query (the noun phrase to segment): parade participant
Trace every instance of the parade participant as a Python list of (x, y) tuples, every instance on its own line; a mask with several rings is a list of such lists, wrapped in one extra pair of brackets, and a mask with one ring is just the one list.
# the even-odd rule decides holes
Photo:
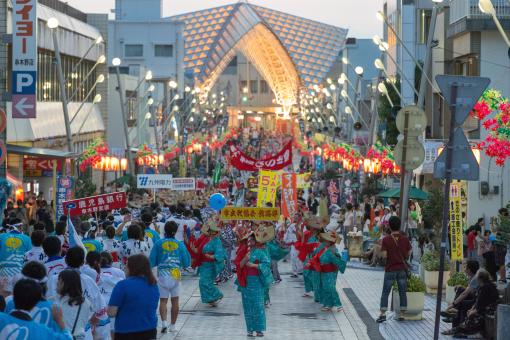
[(232, 269), (232, 253), (236, 244), (236, 236), (230, 223), (223, 223), (220, 229), (220, 239), (223, 247), (225, 251), (225, 267), (218, 277), (217, 280), (218, 283), (223, 283), (228, 281), (233, 276)]
[(265, 292), (273, 281), (270, 266), (270, 259), (265, 248), (265, 244), (274, 239), (275, 235), (274, 227), (270, 226), (260, 226), (254, 233), (256, 243), (241, 262), (241, 267), (246, 266), (246, 287), (240, 287), (248, 337), (252, 337), (255, 331), (257, 337), (263, 337), (266, 330), (266, 320), (264, 302), (264, 298)]
[(319, 236), (320, 241), (324, 244), (324, 246), (311, 261), (313, 266), (317, 268), (320, 273), (320, 301), (323, 306), (321, 310), (324, 311), (331, 311), (334, 307), (338, 311), (343, 310), (342, 306), (336, 287), (338, 272), (345, 273), (346, 262), (342, 260), (337, 248), (336, 245), (340, 243), (341, 239), (334, 230), (326, 233), (321, 233)]
[(157, 285), (157, 281), (151, 270), (148, 258), (142, 254), (137, 254), (129, 257), (127, 264), (127, 278), (119, 282), (113, 290), (108, 306), (108, 315), (115, 318), (115, 340), (121, 340), (126, 339), (149, 340), (156, 339), (157, 331), (157, 309), (159, 297), (159, 293)]
[[(200, 254), (201, 256), (201, 263), (198, 270), (199, 276), (199, 284), (201, 299), (202, 302), (211, 305), (212, 307), (216, 307), (219, 301), (223, 298), (223, 294), (219, 290), (214, 284), (215, 278), (223, 269), (225, 257), (224, 251), (219, 238), (219, 230), (217, 223), (214, 219), (210, 219), (204, 226), (202, 232), (209, 237), (209, 241), (204, 246)], [(193, 252), (197, 254), (197, 249), (193, 246)]]
[[(91, 304), (94, 311), (94, 315), (91, 320), (91, 324), (95, 325), (98, 320), (103, 320), (107, 319), (105, 302), (102, 297), (99, 289), (95, 281), (90, 277), (87, 274), (81, 273), (80, 268), (84, 265), (85, 259), (85, 253), (84, 249), (78, 246), (74, 246), (69, 249), (66, 255), (65, 259), (68, 269), (72, 269), (78, 271), (80, 274), (81, 284), (84, 297), (88, 299)], [(58, 275), (54, 275), (48, 278), (48, 298), (52, 298), (57, 299), (58, 297), (57, 293)]]
[(96, 238), (97, 224), (93, 221), (85, 222), (80, 222), (80, 231), (85, 234), (82, 239), (82, 243), (85, 248), (87, 252), (97, 251), (99, 253), (103, 251), (103, 247), (102, 243), (98, 240)]
[[(30, 312), (32, 319), (36, 322), (44, 325), (55, 331), (59, 332), (61, 329), (56, 323), (52, 315), (53, 303), (45, 299), (47, 289), (46, 284), (47, 280), (46, 269), (40, 262), (34, 261), (26, 263), (21, 272), (21, 274), (16, 278), (23, 279), (30, 279), (36, 282), (40, 285), (42, 295), (34, 308)], [(5, 299), (6, 305), (4, 312), (8, 314), (15, 309), (14, 303), (12, 294)]]
[(104, 246), (103, 250), (107, 252), (111, 255), (112, 259), (112, 266), (116, 268), (120, 268), (121, 264), (120, 259), (120, 252), (122, 248), (122, 243), (115, 239), (115, 228), (109, 224), (105, 231), (106, 239), (103, 240), (103, 246)]
[(35, 322), (30, 313), (41, 299), (42, 293), (42, 288), (38, 283), (31, 279), (21, 279), (14, 285), (13, 294), (14, 308), (9, 314), (5, 313), (0, 313), (0, 339), (9, 339), (13, 334), (17, 339), (19, 334), (24, 339), (41, 339), (64, 340), (73, 340), (71, 334), (64, 321), (62, 310), (54, 304), (51, 311), (53, 319), (60, 329), (56, 331), (49, 328), (45, 325)]
[(70, 269), (66, 269), (58, 274), (57, 296), (54, 300), (61, 306), (63, 313), (66, 326), (71, 332), (73, 339), (85, 339), (86, 335), (85, 328), (94, 313), (94, 310), (90, 301), (83, 296), (83, 291), (79, 273), (77, 271)]
[(142, 214), (141, 218), (144, 230), (144, 238), (149, 250), (150, 251), (155, 243), (160, 239), (159, 230), (156, 229), (156, 225), (153, 222), (153, 217), (151, 213), (150, 212), (146, 212)]
[(67, 251), (69, 247), (69, 244), (67, 234), (67, 226), (66, 219), (67, 221), (67, 216), (62, 216), (61, 219), (64, 219), (56, 223), (55, 231), (56, 237), (60, 240), (62, 247), (62, 254), (60, 255), (64, 256)]
[(16, 274), (20, 273), (23, 266), (24, 261), (23, 261), (25, 253), (32, 249), (32, 242), (28, 236), (21, 233), (17, 228), (21, 226), (15, 224), (16, 220), (12, 220), (6, 224), (6, 232), (0, 235), (0, 281), (5, 283), (4, 289), (8, 291), (12, 291), (12, 285), (11, 280)]
[(45, 254), (43, 249), (42, 244), (46, 236), (43, 231), (37, 230), (38, 231), (33, 231), (30, 237), (32, 244), (32, 249), (25, 253), (24, 258), (24, 263), (32, 261), (37, 261), (43, 263), (49, 258)]
[[(110, 300), (111, 295), (114, 288), (118, 282), (125, 279), (125, 273), (121, 270), (112, 266), (113, 261), (112, 256), (107, 252), (105, 251), (100, 254), (100, 276), (98, 284), (101, 294), (105, 302)], [(98, 328), (96, 330), (96, 338), (99, 332), (102, 336), (106, 339), (109, 332), (113, 339), (114, 331), (114, 319), (110, 318), (108, 322), (104, 321), (101, 321)]]
[(286, 246), (290, 248), (290, 258), (293, 275), (292, 273), (291, 277), (296, 278), (298, 277), (298, 274), (301, 274), (303, 270), (303, 263), (298, 257), (298, 252), (295, 246), (298, 239), (297, 238), (298, 233), (297, 229), (297, 225), (299, 222), (300, 214), (295, 214), (294, 218), (295, 218), (296, 222), (291, 223), (285, 232), (283, 240)]
[(42, 245), (44, 252), (47, 257), (47, 259), (44, 264), (46, 268), (47, 272), (47, 276), (50, 277), (54, 275), (58, 275), (62, 270), (66, 268), (65, 259), (61, 255), (62, 248), (61, 247), (61, 242), (57, 236), (50, 236), (45, 238)]
[(132, 222), (127, 229), (127, 235), (128, 239), (122, 242), (122, 247), (120, 253), (121, 262), (124, 267), (126, 263), (128, 258), (128, 257), (133, 255), (140, 254), (149, 255), (149, 250), (147, 245), (143, 238), (142, 234), (142, 230), (138, 224), (139, 223)]
[(237, 278), (236, 283), (239, 286), (246, 287), (246, 266), (241, 266), (242, 261), (248, 253), (250, 248), (249, 246), (250, 238), (253, 234), (253, 231), (248, 227), (242, 227), (238, 228), (236, 232), (238, 240), (238, 247), (236, 251), (236, 256), (233, 262), (236, 269)]
[[(151, 251), (150, 258), (151, 267), (158, 267), (158, 284), (160, 295), (160, 301), (159, 310), (162, 322), (162, 328), (161, 333), (166, 333), (169, 329), (172, 333), (176, 331), (175, 326), (179, 311), (179, 297), (181, 274), (181, 270), (190, 266), (191, 258), (185, 246), (182, 242), (174, 239), (179, 226), (174, 221), (170, 221), (165, 224), (165, 238), (157, 241)], [(171, 321), (169, 326), (167, 320), (167, 309), (168, 297), (171, 301)]]
[(99, 281), (100, 269), (100, 259), (101, 261), (100, 253), (96, 251), (89, 251), (91, 252), (87, 252), (85, 260), (87, 262), (80, 269), (81, 272), (87, 275), (93, 279), (96, 283), (96, 285)]

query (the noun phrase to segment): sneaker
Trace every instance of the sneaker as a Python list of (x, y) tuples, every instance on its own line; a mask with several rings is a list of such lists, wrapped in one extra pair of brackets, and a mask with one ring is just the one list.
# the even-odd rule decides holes
[(161, 334), (166, 334), (168, 331), (168, 327), (162, 327), (161, 330)]
[(163, 334), (168, 332), (168, 325), (167, 321), (162, 321), (162, 326), (161, 333)]
[(376, 320), (377, 323), (381, 323), (386, 321), (386, 315), (380, 315)]
[(177, 331), (175, 324), (170, 324), (169, 329), (170, 333), (171, 331), (172, 333)]

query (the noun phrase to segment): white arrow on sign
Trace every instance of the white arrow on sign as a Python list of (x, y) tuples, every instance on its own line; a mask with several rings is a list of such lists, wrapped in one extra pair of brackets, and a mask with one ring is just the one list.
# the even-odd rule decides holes
[(15, 106), (16, 109), (21, 115), (26, 116), (29, 114), (24, 110), (30, 109), (34, 109), (34, 105), (32, 104), (26, 104), (27, 99), (28, 98), (24, 97), (18, 101)]

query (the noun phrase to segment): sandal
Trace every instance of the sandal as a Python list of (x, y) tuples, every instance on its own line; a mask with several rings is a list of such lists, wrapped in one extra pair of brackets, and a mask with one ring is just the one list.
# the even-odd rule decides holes
[(329, 307), (323, 307), (322, 306), (321, 311), (328, 312), (332, 311), (331, 310), (331, 308)]
[(256, 337), (264, 337), (264, 336), (263, 332), (256, 332)]
[(341, 312), (345, 309), (343, 307), (337, 307), (336, 312)]
[(252, 333), (254, 332), (248, 332), (247, 335), (247, 337), (254, 337), (256, 336)]

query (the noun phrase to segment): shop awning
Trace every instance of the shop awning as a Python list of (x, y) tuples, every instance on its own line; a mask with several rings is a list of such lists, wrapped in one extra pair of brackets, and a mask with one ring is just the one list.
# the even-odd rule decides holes
[(72, 153), (65, 151), (56, 150), (41, 148), (29, 147), (16, 145), (12, 144), (7, 144), (7, 154), (11, 153), (15, 154), (22, 155), (47, 158), (60, 159), (75, 158), (79, 155)]
[[(428, 194), (426, 192), (419, 189), (413, 186), (412, 185), (409, 191), (409, 199), (421, 200), (425, 200), (428, 198)], [(400, 198), (400, 188), (394, 188), (379, 194), (376, 196), (383, 198)]]

